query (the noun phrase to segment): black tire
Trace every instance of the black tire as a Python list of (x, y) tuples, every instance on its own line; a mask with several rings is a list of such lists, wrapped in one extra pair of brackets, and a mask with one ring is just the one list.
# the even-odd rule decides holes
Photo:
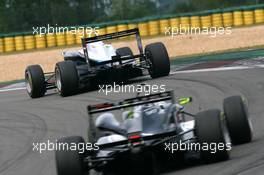
[(133, 54), (132, 50), (128, 47), (121, 47), (123, 48), (118, 48), (116, 51), (117, 55), (121, 56), (125, 56), (130, 55), (128, 56), (133, 56)]
[(223, 104), (227, 127), (229, 131), (231, 139), (233, 144), (241, 144), (250, 142), (252, 139), (252, 127), (250, 119), (248, 117), (248, 113), (247, 108), (244, 103), (241, 97), (239, 96), (232, 96), (225, 99), (224, 100)]
[[(88, 173), (87, 169), (84, 162), (84, 153), (79, 153), (79, 151), (77, 150), (68, 150), (60, 148), (61, 149), (57, 149), (55, 153), (56, 160), (57, 174), (60, 175), (87, 175)], [(77, 145), (81, 144), (85, 144), (85, 142), (83, 138), (78, 136), (74, 136), (70, 137), (67, 137), (59, 139), (57, 144), (66, 145), (64, 144), (70, 145), (74, 144)]]
[(28, 93), (31, 98), (37, 98), (42, 97), (45, 95), (46, 89), (45, 77), (42, 69), (40, 65), (31, 65), (26, 68), (25, 73), (26, 88)]
[[(224, 149), (221, 148), (213, 150), (211, 149), (205, 150), (207, 149), (202, 149), (200, 150), (201, 156), (201, 158), (204, 162), (209, 163), (226, 160), (229, 159), (229, 153), (228, 149), (232, 148), (231, 147), (231, 144), (229, 140), (228, 132), (222, 120), (221, 119), (221, 112), (218, 110), (209, 110), (198, 113), (195, 118), (195, 132), (197, 136), (199, 142), (201, 146), (205, 144), (208, 145), (213, 145), (211, 144), (220, 145), (224, 145)], [(230, 148), (227, 148), (227, 144), (229, 144)], [(216, 153), (211, 153), (214, 152)]]
[(146, 56), (150, 63), (149, 73), (152, 78), (155, 78), (169, 75), (170, 71), (170, 62), (167, 50), (163, 43), (159, 42), (157, 43), (153, 43), (146, 46), (145, 51)]
[(68, 60), (67, 61), (63, 61), (56, 64), (55, 71), (55, 82), (57, 89), (61, 96), (66, 97), (64, 96), (69, 96), (77, 93), (78, 92), (79, 84), (79, 78), (78, 73), (76, 68), (76, 64), (72, 61)]

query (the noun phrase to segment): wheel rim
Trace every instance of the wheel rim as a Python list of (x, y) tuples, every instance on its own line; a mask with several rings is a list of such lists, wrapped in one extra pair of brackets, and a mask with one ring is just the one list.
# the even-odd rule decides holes
[(58, 68), (56, 68), (55, 75), (55, 80), (56, 86), (58, 91), (61, 92), (62, 87), (61, 83), (61, 79), (60, 72)]
[(26, 82), (25, 80), (26, 85), (26, 89), (29, 95), (30, 94), (32, 93), (32, 80), (29, 72), (26, 72), (26, 80), (25, 78)]

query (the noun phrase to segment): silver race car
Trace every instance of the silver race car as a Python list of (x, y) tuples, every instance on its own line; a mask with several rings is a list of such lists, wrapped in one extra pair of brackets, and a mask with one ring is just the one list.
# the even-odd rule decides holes
[[(247, 108), (240, 96), (234, 96), (226, 98), (223, 104), (224, 108), (223, 112), (217, 109), (213, 109), (200, 112), (194, 115), (185, 111), (185, 105), (193, 100), (191, 97), (182, 98), (176, 101), (172, 90), (163, 93), (153, 94), (146, 96), (140, 96), (124, 100), (117, 103), (105, 103), (88, 106), (88, 142), (85, 142), (83, 138), (78, 136), (60, 138), (57, 144), (75, 144), (77, 145), (89, 143), (98, 146), (97, 150), (87, 150), (81, 153), (77, 150), (56, 150), (56, 162), (58, 175), (85, 175), (92, 171), (102, 174), (125, 174), (150, 175), (157, 174), (162, 170), (161, 166), (170, 163), (176, 165), (178, 161), (193, 159), (203, 160), (208, 163), (212, 162), (221, 161), (229, 159), (232, 143), (234, 145), (251, 142), (252, 138), (252, 128), (250, 120), (248, 117)], [(179, 144), (185, 144), (185, 149), (180, 149)], [(191, 116), (188, 121), (186, 116)]]

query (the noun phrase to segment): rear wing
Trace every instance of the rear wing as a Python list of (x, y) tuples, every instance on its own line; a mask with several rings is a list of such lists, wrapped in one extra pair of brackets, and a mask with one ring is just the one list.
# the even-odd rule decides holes
[[(137, 28), (133, 29), (118, 32), (102, 35), (100, 35), (88, 38), (82, 38), (82, 45), (84, 53), (84, 55), (86, 59), (88, 66), (90, 69), (89, 57), (87, 48), (87, 44), (101, 41), (115, 39), (123, 37), (132, 35), (136, 35), (136, 39), (139, 51), (140, 54), (132, 57), (133, 58), (127, 58), (128, 61), (128, 59), (132, 59), (135, 57), (140, 57), (144, 54), (143, 52), (143, 48), (141, 39), (139, 29)], [(120, 61), (123, 59), (117, 58), (113, 58), (115, 59), (107, 62), (100, 63), (103, 64), (107, 64)]]
[(126, 99), (122, 101), (115, 103), (103, 103), (92, 105), (87, 106), (88, 115), (91, 116), (94, 114), (104, 112), (121, 109), (131, 107), (147, 104), (163, 101), (171, 100), (172, 103), (175, 103), (174, 95), (173, 91), (167, 91), (165, 92), (152, 94), (145, 96), (140, 96), (132, 98)]
[(88, 38), (82, 38), (82, 43), (84, 47), (86, 44), (100, 41), (114, 39), (127, 36), (134, 35), (139, 35), (139, 31), (138, 28), (134, 28), (136, 29), (125, 30), (125, 31), (118, 32), (102, 35), (100, 35)]

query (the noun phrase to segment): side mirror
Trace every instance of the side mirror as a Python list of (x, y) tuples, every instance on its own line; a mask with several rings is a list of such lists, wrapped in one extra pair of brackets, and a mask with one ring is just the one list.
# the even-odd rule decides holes
[(180, 98), (179, 97), (178, 102), (180, 105), (185, 105), (192, 102), (192, 97), (182, 97), (184, 98)]
[(95, 125), (96, 127), (102, 130), (111, 131), (116, 133), (123, 134), (123, 131), (121, 127), (120, 128), (120, 124), (116, 119), (112, 113), (105, 113), (101, 115), (96, 119)]

